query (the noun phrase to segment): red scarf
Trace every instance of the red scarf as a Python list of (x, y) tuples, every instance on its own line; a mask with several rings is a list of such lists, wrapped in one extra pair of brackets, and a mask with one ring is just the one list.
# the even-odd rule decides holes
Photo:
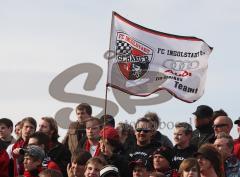
[[(97, 146), (96, 150), (93, 156), (94, 157), (99, 156), (100, 152), (100, 143), (98, 143)], [(86, 141), (85, 150), (89, 152), (90, 152), (90, 149), (91, 145), (89, 141), (89, 140)]]

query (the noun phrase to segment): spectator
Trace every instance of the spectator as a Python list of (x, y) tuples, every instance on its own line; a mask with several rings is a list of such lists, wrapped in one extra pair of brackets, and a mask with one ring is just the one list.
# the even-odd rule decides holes
[(84, 173), (85, 177), (100, 177), (100, 171), (106, 164), (107, 163), (103, 160), (97, 157), (92, 157), (94, 158), (89, 159), (86, 164), (86, 168)]
[(119, 136), (117, 130), (112, 127), (108, 126), (106, 126), (101, 130), (100, 135), (101, 139), (100, 140), (100, 147), (103, 158), (106, 160), (109, 165), (113, 165), (117, 167), (119, 170), (120, 176), (122, 176), (126, 177), (131, 176), (128, 167), (128, 162), (126, 156), (121, 155), (121, 144), (119, 140)]
[(28, 140), (31, 134), (32, 135), (36, 130), (36, 128), (37, 124), (35, 119), (31, 117), (27, 117), (23, 119), (22, 118), (21, 125), (21, 137), (17, 140), (15, 144), (13, 145), (12, 150), (11, 156), (12, 156), (14, 161), (13, 164), (14, 172), (14, 176), (22, 175), (24, 171), (24, 168), (23, 163), (24, 157), (23, 155), (19, 153), (22, 148), (26, 148), (27, 146)]
[(27, 177), (38, 177), (38, 174), (43, 170), (41, 165), (45, 155), (44, 156), (44, 152), (40, 147), (33, 145), (29, 146), (24, 151), (24, 176)]
[(103, 126), (110, 126), (114, 128), (115, 128), (115, 121), (113, 116), (111, 115), (106, 114), (106, 115), (101, 116), (100, 119), (102, 123)]
[(144, 156), (141, 157), (137, 158), (133, 161), (132, 160), (129, 164), (129, 167), (132, 172), (132, 176), (135, 177), (149, 177), (149, 166), (148, 162), (149, 163), (147, 159), (146, 160)]
[[(16, 124), (15, 125), (15, 130), (14, 131), (16, 135), (17, 140), (21, 138), (21, 121), (20, 121)], [(6, 152), (7, 152), (10, 159), (11, 159), (11, 163), (10, 164), (11, 168), (13, 168), (13, 164), (12, 159), (13, 159), (13, 155), (12, 151), (14, 144), (11, 144), (7, 147)]]
[(159, 118), (157, 114), (152, 112), (149, 112), (143, 116), (148, 119), (148, 120), (152, 122), (153, 130), (153, 134), (151, 138), (151, 141), (154, 142), (158, 142), (163, 146), (173, 148), (173, 144), (172, 143), (168, 137), (164, 135), (160, 132), (158, 130), (160, 123), (160, 122)]
[(58, 171), (51, 169), (46, 169), (44, 170), (39, 173), (39, 177), (63, 177), (61, 173)]
[(238, 125), (237, 126), (237, 130), (239, 135), (237, 139), (234, 140), (234, 153), (238, 158), (239, 160), (240, 158), (240, 116), (238, 119), (234, 121), (234, 124)]
[(157, 148), (161, 146), (162, 145), (158, 142), (153, 142), (151, 141), (152, 131), (152, 122), (145, 118), (141, 118), (139, 119), (138, 119), (135, 125), (135, 129), (136, 143), (132, 148), (129, 153), (130, 160), (131, 162), (133, 157), (134, 159), (138, 154), (142, 154), (146, 158), (154, 152)]
[(21, 136), (21, 121), (19, 121), (19, 123), (18, 121), (16, 125), (15, 123), (15, 130), (14, 131), (17, 138), (18, 140)]
[(48, 169), (52, 169), (57, 170), (61, 172), (61, 171), (58, 165), (53, 161), (51, 159), (49, 156), (47, 156), (46, 152), (48, 151), (49, 137), (45, 134), (42, 132), (36, 132), (31, 135), (30, 135), (28, 143), (28, 145), (34, 145), (39, 147), (42, 148), (45, 154), (45, 155), (44, 159), (42, 163), (42, 167)]
[(87, 161), (91, 158), (91, 154), (88, 152), (84, 150), (79, 150), (78, 152), (74, 152), (71, 159), (71, 164), (72, 165), (68, 164), (67, 169), (68, 177), (84, 177), (84, 174)]
[(165, 147), (163, 146), (161, 147), (155, 151), (153, 153), (150, 157), (150, 158), (152, 165), (153, 171), (155, 171), (163, 173), (167, 176), (170, 177), (175, 177), (177, 174), (177, 170), (173, 169), (172, 170), (172, 166), (173, 150), (169, 147)]
[(222, 132), (218, 134), (214, 143), (215, 146), (219, 151), (222, 155), (224, 161), (224, 165), (225, 175), (227, 177), (236, 176), (240, 176), (240, 161), (233, 153), (234, 144), (233, 141), (232, 137), (224, 132)]
[(221, 155), (218, 151), (213, 145), (209, 144), (204, 144), (206, 145), (203, 145), (199, 148), (197, 153), (194, 155), (197, 159), (200, 167), (200, 171), (201, 177), (224, 177), (224, 172), (222, 168), (223, 164), (222, 163)]
[(44, 133), (49, 136), (50, 141), (48, 145), (48, 151), (46, 152), (49, 157), (59, 166), (62, 172), (63, 176), (67, 176), (67, 170), (66, 172), (67, 166), (67, 164), (70, 163), (71, 156), (71, 152), (67, 149), (64, 146), (64, 145), (57, 141), (59, 136), (58, 133), (58, 127), (57, 123), (55, 119), (51, 117), (42, 117), (39, 123), (39, 131)]
[(192, 129), (191, 125), (185, 122), (181, 122), (176, 124), (175, 123), (174, 136), (175, 145), (173, 149), (174, 155), (172, 161), (173, 159), (173, 168), (178, 170), (181, 163), (185, 158), (192, 157), (195, 152), (197, 151), (197, 147), (194, 147), (196, 146), (190, 144), (190, 141), (192, 137)]
[(82, 148), (91, 153), (92, 157), (98, 156), (100, 153), (99, 135), (101, 128), (101, 121), (97, 118), (90, 118), (86, 123), (86, 138), (81, 142), (80, 143), (80, 148)]
[(180, 166), (179, 170), (180, 176), (181, 177), (200, 177), (200, 167), (198, 163), (197, 159), (193, 158), (186, 158), (188, 159), (184, 159)]
[(92, 112), (92, 107), (87, 103), (83, 103), (79, 104), (76, 108), (77, 121), (80, 123), (84, 123), (85, 122), (89, 119), (91, 118)]
[(62, 142), (62, 143), (71, 153), (72, 154), (76, 151), (78, 147), (82, 137), (80, 136), (82, 136), (81, 132), (79, 132), (81, 128), (79, 122), (74, 122), (70, 123), (67, 133), (67, 134), (64, 138)]
[(213, 125), (215, 136), (215, 137), (219, 134), (217, 133), (224, 132), (227, 134), (230, 134), (230, 132), (233, 126), (233, 122), (232, 121), (229, 117), (225, 116), (219, 116), (215, 118)]
[(103, 167), (100, 172), (100, 177), (120, 177), (120, 175), (117, 167), (116, 167), (112, 165), (107, 165)]
[(13, 130), (13, 123), (10, 119), (6, 118), (1, 118), (0, 121), (0, 141), (1, 139), (5, 147), (5, 150), (10, 144), (14, 144), (16, 141), (16, 139), (11, 135)]
[(195, 115), (195, 125), (196, 129), (193, 131), (193, 135), (190, 143), (199, 148), (202, 144), (209, 143), (213, 143), (214, 141), (214, 132), (212, 127), (212, 123), (213, 109), (210, 107), (206, 105), (199, 105), (196, 110), (193, 114)]
[(91, 118), (92, 112), (92, 107), (87, 103), (83, 103), (79, 104), (76, 108), (76, 112), (78, 125), (78, 129), (77, 133), (78, 137), (78, 142), (82, 141), (82, 138), (83, 140), (86, 136), (86, 133), (85, 128), (86, 130), (85, 124), (87, 120)]
[(123, 150), (125, 152), (129, 152), (133, 145), (136, 144), (136, 139), (134, 133), (134, 129), (131, 125), (126, 123), (121, 123), (121, 122), (117, 124), (116, 129), (118, 132), (121, 144), (122, 144)]

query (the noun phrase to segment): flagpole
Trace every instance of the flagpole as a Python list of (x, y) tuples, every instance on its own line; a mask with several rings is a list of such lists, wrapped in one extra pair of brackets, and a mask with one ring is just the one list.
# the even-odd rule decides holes
[(110, 33), (110, 37), (109, 48), (107, 56), (108, 64), (107, 79), (105, 90), (105, 103), (104, 118), (104, 128), (106, 124), (107, 106), (107, 96), (108, 86), (109, 74), (108, 70), (109, 72), (109, 60), (113, 58), (110, 58), (111, 48), (112, 35), (113, 31), (114, 21), (114, 13), (115, 13), (113, 10), (112, 15), (111, 28)]
[(105, 93), (105, 104), (104, 117), (104, 123), (103, 128), (104, 128), (106, 124), (106, 120), (107, 108), (107, 90), (108, 88), (106, 84)]

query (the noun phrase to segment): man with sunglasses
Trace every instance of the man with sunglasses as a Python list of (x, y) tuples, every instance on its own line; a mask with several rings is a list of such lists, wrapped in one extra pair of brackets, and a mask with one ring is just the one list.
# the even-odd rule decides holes
[(135, 129), (136, 143), (132, 148), (129, 153), (130, 159), (131, 162), (133, 158), (139, 155), (145, 156), (146, 160), (149, 156), (151, 154), (158, 148), (161, 146), (161, 143), (157, 142), (151, 142), (151, 137), (153, 133), (152, 126), (152, 122), (145, 118), (142, 118), (138, 119), (135, 125)]
[(234, 140), (234, 153), (238, 158), (239, 160), (240, 158), (240, 116), (238, 119), (234, 121), (234, 124), (238, 125), (237, 126), (237, 130), (239, 134), (239, 137), (238, 138)]
[(229, 135), (231, 130), (233, 126), (233, 122), (232, 121), (229, 117), (225, 116), (220, 116), (216, 117), (213, 123), (213, 127), (215, 136), (216, 138), (217, 136), (220, 132), (224, 132)]

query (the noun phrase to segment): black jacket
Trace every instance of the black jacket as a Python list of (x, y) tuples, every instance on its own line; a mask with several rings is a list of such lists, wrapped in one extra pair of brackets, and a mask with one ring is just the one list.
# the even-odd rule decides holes
[(214, 131), (211, 124), (207, 125), (206, 125), (198, 128), (193, 131), (193, 135), (190, 143), (195, 146), (199, 148), (202, 144), (211, 143), (213, 143), (215, 139)]
[(111, 157), (110, 157), (103, 155), (104, 159), (106, 160), (108, 164), (113, 165), (117, 167), (120, 173), (120, 176), (123, 177), (131, 177), (131, 173), (129, 169), (128, 163), (129, 163), (127, 158), (125, 158), (127, 157), (116, 153), (113, 153)]
[(67, 164), (71, 162), (71, 153), (64, 145), (59, 142), (55, 142), (52, 146), (52, 147), (49, 151), (48, 149), (47, 156), (49, 156), (50, 157), (52, 161), (53, 161), (58, 165), (62, 172), (63, 176), (65, 176), (67, 177)]
[(158, 131), (156, 131), (156, 132), (153, 136), (151, 140), (151, 142), (155, 143), (154, 142), (160, 143), (162, 146), (173, 148), (173, 145), (170, 139), (169, 138)]

